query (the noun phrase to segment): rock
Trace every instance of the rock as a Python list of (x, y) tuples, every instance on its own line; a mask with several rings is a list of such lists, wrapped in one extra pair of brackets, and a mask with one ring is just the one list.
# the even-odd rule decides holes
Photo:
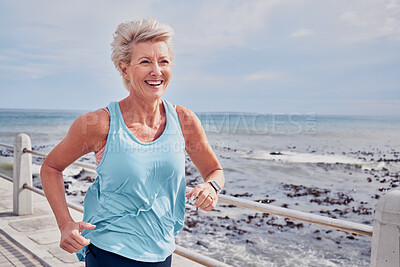
[(209, 248), (207, 244), (204, 242), (199, 240), (195, 243), (198, 245), (200, 245), (206, 248), (207, 250)]
[(280, 152), (271, 152), (270, 155), (282, 155), (282, 153)]

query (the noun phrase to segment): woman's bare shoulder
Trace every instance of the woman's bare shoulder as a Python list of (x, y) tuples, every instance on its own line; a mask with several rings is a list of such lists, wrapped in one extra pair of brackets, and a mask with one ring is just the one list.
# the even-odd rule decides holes
[(109, 129), (110, 119), (110, 115), (106, 110), (102, 109), (97, 110), (80, 115), (72, 124), (64, 141), (68, 143), (84, 143), (87, 150), (87, 153), (90, 152), (99, 150), (106, 141)]
[(77, 119), (78, 121), (79, 119), (79, 125), (82, 131), (82, 134), (87, 134), (92, 137), (96, 136), (107, 135), (109, 129), (110, 119), (110, 114), (103, 108), (97, 110), (80, 115)]
[(197, 117), (195, 113), (189, 109), (185, 107), (178, 105), (176, 105), (176, 112), (177, 112), (181, 125), (182, 123), (186, 124), (190, 124), (194, 122), (194, 119), (195, 121)]
[(199, 119), (195, 113), (191, 110), (182, 106), (176, 106), (176, 109), (180, 123), (182, 131), (186, 140), (189, 140), (186, 138), (193, 136), (197, 136), (198, 134), (202, 134), (203, 130), (202, 125)]
[(74, 121), (70, 127), (66, 136), (50, 153), (46, 158), (45, 163), (52, 166), (58, 170), (62, 171), (69, 165), (80, 157), (90, 152), (97, 152), (105, 143), (107, 138), (110, 116), (105, 110), (100, 109), (95, 111), (86, 113), (81, 115), (76, 119)]

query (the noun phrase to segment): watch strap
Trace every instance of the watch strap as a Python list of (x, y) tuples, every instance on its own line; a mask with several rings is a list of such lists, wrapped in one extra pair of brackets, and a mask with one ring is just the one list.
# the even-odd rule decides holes
[(221, 190), (221, 188), (216, 181), (209, 181), (209, 182), (216, 192), (218, 194)]

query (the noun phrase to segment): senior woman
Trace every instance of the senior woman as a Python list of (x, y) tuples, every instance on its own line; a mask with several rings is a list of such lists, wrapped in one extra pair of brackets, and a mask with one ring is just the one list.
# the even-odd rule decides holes
[[(173, 54), (171, 40), (173, 33), (172, 28), (153, 19), (121, 23), (115, 32), (112, 44), (112, 60), (123, 78), (124, 84), (130, 95), (118, 102), (112, 102), (107, 107), (81, 115), (72, 124), (66, 136), (49, 154), (42, 165), (41, 176), (44, 191), (54, 213), (61, 233), (60, 247), (71, 253), (76, 252), (79, 260), (86, 261), (86, 266), (170, 266), (172, 253), (175, 249), (174, 237), (183, 226), (185, 205), (185, 150), (203, 177), (204, 182), (193, 188), (186, 196), (195, 199), (194, 205), (199, 208), (208, 211), (216, 206), (218, 199), (217, 194), (224, 184), (223, 171), (208, 142), (200, 121), (193, 112), (183, 106), (175, 106), (165, 100), (161, 99), (171, 79)], [(83, 155), (94, 151), (98, 163), (97, 170), (98, 176), (85, 195), (83, 222), (77, 222), (71, 217), (66, 204), (62, 171), (69, 165)]]

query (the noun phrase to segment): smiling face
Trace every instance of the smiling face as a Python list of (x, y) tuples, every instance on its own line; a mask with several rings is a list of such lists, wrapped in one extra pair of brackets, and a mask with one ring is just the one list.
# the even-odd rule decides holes
[(157, 42), (148, 41), (146, 42), (141, 42), (133, 45), (133, 51), (129, 65), (120, 61), (120, 66), (124, 76), (128, 81), (129, 79), (131, 93), (138, 97), (148, 100), (155, 100), (161, 98), (166, 89), (171, 77), (172, 71), (172, 63), (168, 47), (166, 43), (161, 41)]

